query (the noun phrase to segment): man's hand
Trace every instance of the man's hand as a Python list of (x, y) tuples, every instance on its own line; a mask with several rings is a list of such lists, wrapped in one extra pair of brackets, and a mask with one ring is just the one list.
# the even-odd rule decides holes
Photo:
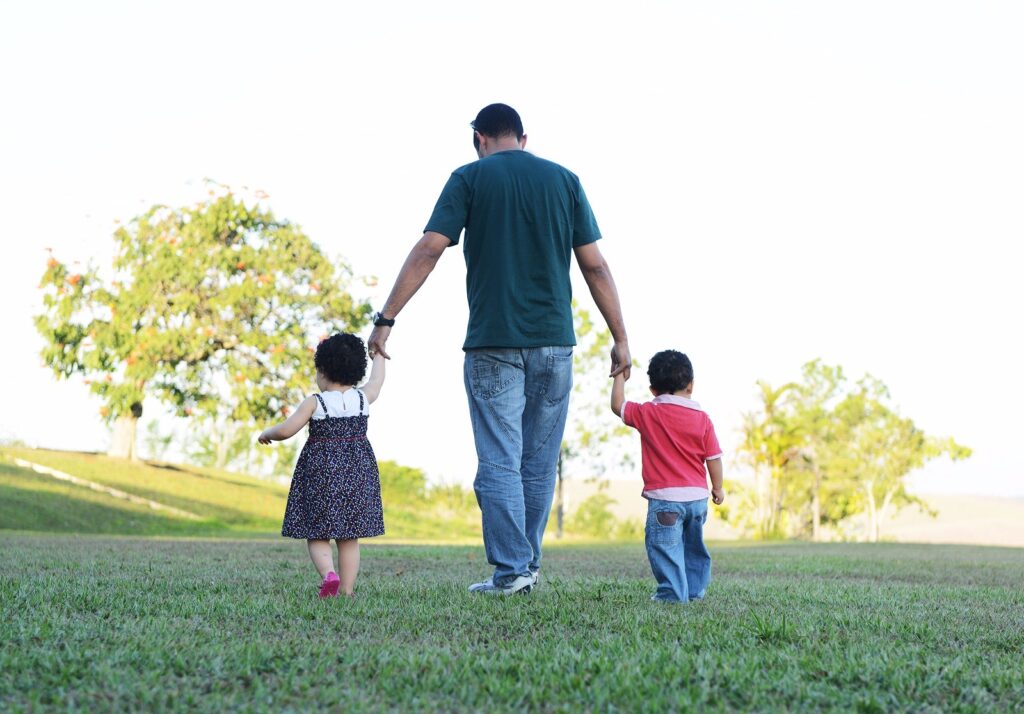
[[(425, 281), (446, 249), (455, 243), (440, 233), (427, 230), (409, 253), (392, 289), (380, 312), (394, 319)], [(371, 360), (377, 353), (386, 359), (391, 359), (386, 350), (386, 343), (392, 328), (384, 326), (375, 326), (366, 343)]]
[(631, 357), (627, 341), (623, 341), (614, 343), (611, 353), (611, 370), (610, 377), (614, 377), (621, 373), (626, 380), (630, 378), (631, 362)]
[(375, 326), (370, 335), (367, 342), (368, 352), (371, 359), (377, 354), (381, 355), (386, 359), (390, 359), (389, 355), (386, 351), (385, 347), (392, 328), (385, 326)]
[(716, 505), (720, 505), (724, 502), (725, 498), (724, 490), (721, 488), (715, 488), (713, 487), (711, 492), (713, 501)]

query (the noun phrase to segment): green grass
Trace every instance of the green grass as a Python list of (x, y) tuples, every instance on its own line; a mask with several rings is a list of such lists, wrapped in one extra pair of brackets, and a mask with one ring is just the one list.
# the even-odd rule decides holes
[[(289, 488), (277, 483), (227, 471), (183, 465), (131, 462), (94, 454), (21, 448), (0, 448), (0, 529), (101, 534), (238, 537), (269, 536), (279, 533)], [(480, 540), (479, 512), (470, 492), (436, 493), (430, 498), (404, 492), (400, 484), (389, 484), (385, 479), (402, 468), (386, 462), (382, 467), (383, 486), (387, 492), (384, 505), (387, 540), (441, 540), (449, 542), (475, 542)], [(190, 519), (51, 478), (14, 465), (15, 457), (200, 516), (199, 520)]]
[(74, 534), (91, 533), (100, 534), (171, 535), (213, 535), (228, 531), (225, 526), (212, 520), (198, 522), (181, 518), (141, 505), (135, 504), (5, 463), (0, 462), (0, 527), (5, 529), (30, 530)]
[(357, 600), (317, 601), (315, 577), (301, 543), (282, 540), (215, 540), (40, 536), (7, 532), (0, 543), (0, 710), (398, 710), (679, 711), (685, 710), (1010, 711), (1024, 708), (1024, 552), (1018, 549), (897, 545), (711, 544), (716, 577), (705, 601), (680, 607), (649, 602), (653, 584), (641, 545), (547, 548), (541, 587), (530, 596), (496, 599), (468, 595), (464, 586), (488, 573), (480, 547), (365, 545)]
[[(199, 535), (209, 532), (210, 527), (243, 531), (271, 532), (279, 528), (288, 488), (272, 482), (218, 470), (168, 464), (157, 465), (114, 459), (101, 455), (30, 449), (7, 448), (0, 451), (5, 456), (19, 458), (63, 471), (72, 475), (199, 515), (208, 523), (198, 525), (190, 532)], [(186, 523), (176, 524), (177, 529), (189, 529)], [(116, 500), (111, 507), (117, 507), (125, 502)]]

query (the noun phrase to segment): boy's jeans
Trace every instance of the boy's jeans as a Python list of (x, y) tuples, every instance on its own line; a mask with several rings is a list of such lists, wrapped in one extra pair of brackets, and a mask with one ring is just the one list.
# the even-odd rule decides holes
[(464, 363), (464, 376), (479, 466), (474, 483), (474, 490), (482, 513), (483, 535), (488, 562), (496, 567), (492, 578), (497, 586), (540, 567), (542, 539), (550, 510), (556, 477), (556, 466), (565, 424), (572, 381), (572, 346), (525, 348), (494, 348), (467, 350)]
[(703, 598), (711, 578), (711, 559), (703, 541), (703, 526), (707, 518), (707, 499), (685, 502), (678, 502), (650, 499), (645, 534), (645, 542), (651, 568), (659, 586), (653, 599), (665, 601), (686, 601)]

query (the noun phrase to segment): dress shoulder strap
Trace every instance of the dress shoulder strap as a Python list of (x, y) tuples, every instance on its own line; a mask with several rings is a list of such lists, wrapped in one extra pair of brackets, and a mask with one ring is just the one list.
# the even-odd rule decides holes
[(359, 396), (359, 415), (363, 414), (364, 408), (364, 396), (362, 390), (356, 390)]
[(320, 405), (323, 410), (325, 417), (329, 417), (329, 416), (325, 402), (321, 395), (318, 393), (314, 394)]

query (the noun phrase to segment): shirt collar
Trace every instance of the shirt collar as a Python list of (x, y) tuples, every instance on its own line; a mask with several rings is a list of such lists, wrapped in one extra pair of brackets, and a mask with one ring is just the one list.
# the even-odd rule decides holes
[(703, 411), (698, 402), (687, 398), (665, 393), (659, 395), (652, 400), (652, 403), (659, 404), (663, 403), (681, 406), (698, 411)]

